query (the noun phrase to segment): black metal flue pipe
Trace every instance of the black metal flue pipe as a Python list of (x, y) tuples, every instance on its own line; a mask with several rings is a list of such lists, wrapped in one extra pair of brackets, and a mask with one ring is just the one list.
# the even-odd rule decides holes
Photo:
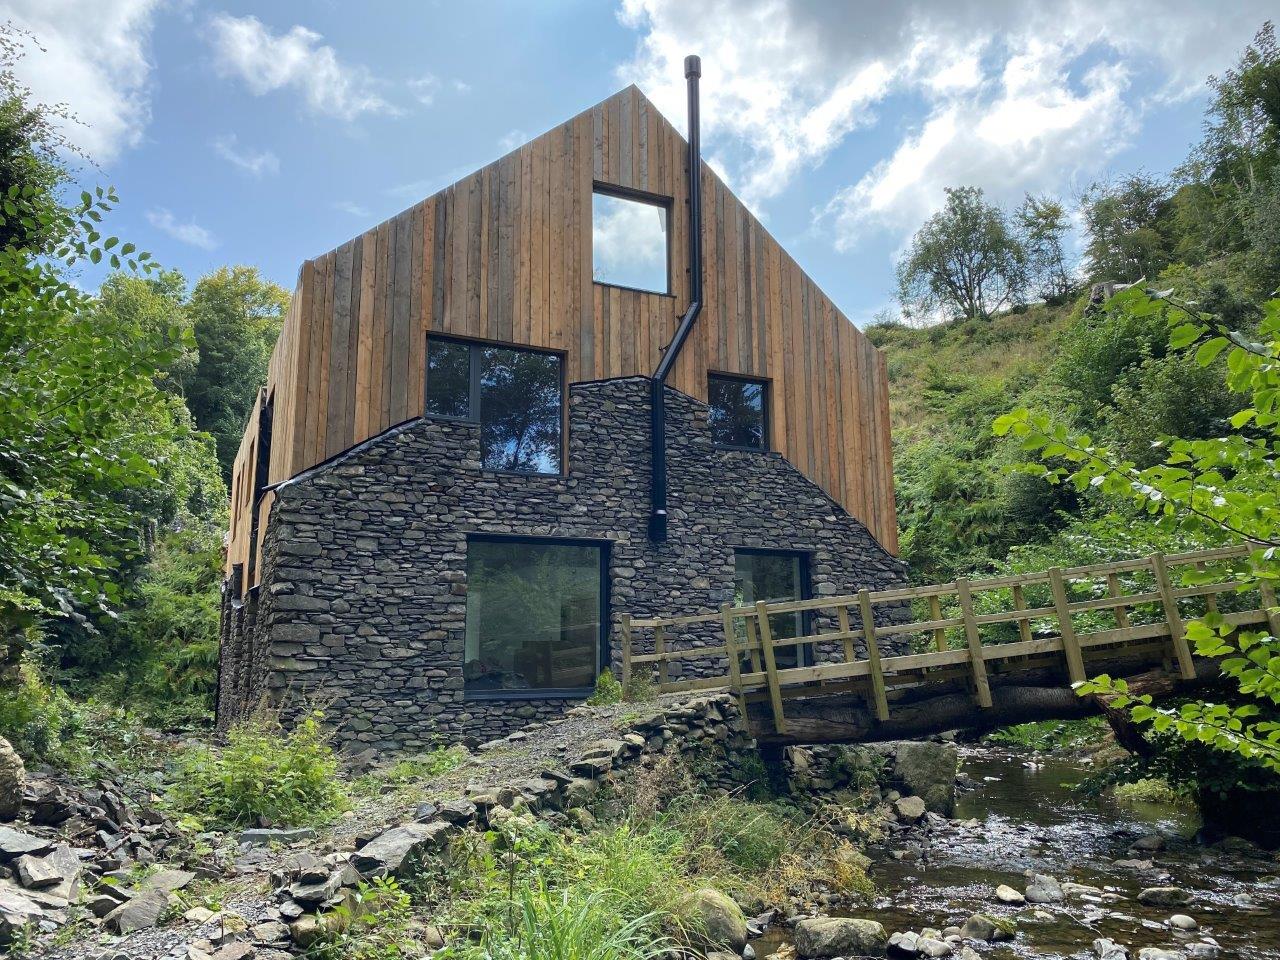
[(690, 302), (650, 382), (651, 432), (651, 510), (649, 526), (650, 539), (657, 542), (666, 541), (668, 523), (665, 400), (666, 381), (701, 310), (703, 301), (701, 171), (699, 101), (700, 57), (692, 55), (685, 58), (688, 101), (688, 161), (689, 247), (688, 259)]

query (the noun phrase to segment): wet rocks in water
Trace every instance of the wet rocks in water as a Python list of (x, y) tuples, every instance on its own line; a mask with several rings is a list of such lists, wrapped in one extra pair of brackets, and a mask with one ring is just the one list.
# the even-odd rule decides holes
[(795, 927), (794, 936), (796, 951), (800, 958), (827, 958), (852, 955), (879, 956), (885, 953), (889, 937), (881, 923), (871, 920), (852, 918), (830, 918), (821, 917), (801, 920)]
[(1000, 884), (995, 891), (995, 896), (996, 900), (1002, 903), (1013, 905), (1021, 905), (1025, 903), (1026, 899), (1023, 894), (1007, 884)]
[(926, 803), (920, 796), (907, 796), (898, 798), (893, 804), (895, 813), (899, 820), (905, 823), (912, 824), (919, 822), (926, 814)]
[(1219, 956), (1220, 949), (1215, 943), (1201, 942), (1189, 944), (1182, 948), (1189, 960), (1213, 960)]
[(928, 811), (948, 817), (954, 815), (955, 789), (958, 768), (958, 752), (955, 744), (928, 742), (904, 741), (896, 744), (894, 776), (914, 794), (922, 799)]
[(970, 939), (987, 941), (1010, 940), (1015, 936), (1016, 926), (1013, 921), (981, 913), (975, 913), (966, 920), (961, 929), (961, 936)]
[(1108, 938), (1098, 938), (1093, 941), (1093, 951), (1098, 960), (1129, 960), (1129, 948)]
[(23, 790), (26, 780), (25, 767), (20, 757), (7, 740), (0, 736), (0, 821), (10, 821), (16, 818), (21, 807)]
[(699, 931), (706, 942), (713, 946), (730, 948), (740, 955), (747, 942), (748, 932), (745, 917), (736, 903), (720, 891), (708, 887), (697, 890), (685, 896), (681, 903), (682, 911), (696, 915), (701, 921)]
[(890, 957), (917, 957), (936, 958), (949, 957), (953, 952), (953, 946), (942, 939), (938, 930), (926, 929), (919, 933), (911, 932), (896, 932), (888, 939), (887, 952)]
[(1138, 901), (1147, 906), (1162, 907), (1172, 907), (1183, 906), (1191, 902), (1192, 898), (1190, 892), (1175, 886), (1160, 886), (1143, 889), (1138, 895)]
[(1138, 960), (1187, 960), (1187, 955), (1180, 950), (1150, 947), (1143, 947), (1138, 954)]
[(1025, 899), (1028, 903), (1041, 904), (1062, 902), (1065, 898), (1062, 887), (1054, 877), (1042, 874), (1032, 874), (1025, 891)]
[(1198, 926), (1197, 920), (1190, 916), (1185, 914), (1173, 914), (1168, 921), (1170, 927), (1177, 929), (1186, 931), (1195, 930)]

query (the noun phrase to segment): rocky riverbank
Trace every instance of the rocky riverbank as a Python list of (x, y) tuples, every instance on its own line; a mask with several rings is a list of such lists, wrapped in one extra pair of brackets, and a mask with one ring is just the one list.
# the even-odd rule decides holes
[[(1137, 811), (1084, 803), (1060, 786), (1082, 774), (1070, 761), (1028, 764), (1013, 755), (967, 750), (962, 771), (955, 745), (937, 742), (790, 749), (767, 765), (728, 696), (710, 695), (586, 709), (479, 746), (451, 769), (421, 778), (367, 778), (376, 788), (333, 824), (318, 830), (256, 829), (226, 833), (185, 831), (147, 796), (130, 795), (112, 783), (76, 788), (37, 778), (28, 781), (18, 821), (0, 827), (0, 930), (11, 951), (74, 960), (280, 960), (336, 946), (360, 916), (379, 917), (388, 889), (404, 903), (394, 925), (403, 956), (474, 945), (481, 919), (456, 910), (458, 874), (522, 858), (537, 871), (612, 870), (581, 853), (619, 841), (624, 851), (681, 835), (689, 850), (657, 849), (673, 889), (661, 906), (697, 953), (768, 957), (1084, 957), (1112, 960), (1276, 957), (1277, 861), (1245, 843), (1200, 847), (1190, 824), (1159, 808)], [(781, 801), (742, 801), (781, 790)], [(377, 762), (364, 755), (351, 760), (361, 768)]]

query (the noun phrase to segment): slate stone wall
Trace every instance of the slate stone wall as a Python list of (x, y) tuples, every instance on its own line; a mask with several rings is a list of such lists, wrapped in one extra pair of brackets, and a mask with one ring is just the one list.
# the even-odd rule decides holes
[[(266, 533), (254, 645), (262, 657), (242, 689), (241, 707), (228, 706), (220, 716), (224, 725), (264, 695), (290, 714), (309, 701), (324, 707), (347, 746), (407, 751), (450, 739), (499, 737), (528, 722), (560, 716), (573, 700), (468, 700), (463, 689), (467, 535), (478, 532), (608, 540), (611, 601), (610, 648), (617, 663), (620, 615), (673, 616), (709, 611), (732, 599), (735, 547), (807, 550), (814, 596), (884, 588), (905, 582), (905, 566), (882, 549), (865, 528), (778, 454), (721, 450), (711, 444), (706, 405), (674, 390), (668, 390), (669, 540), (659, 545), (648, 541), (648, 380), (638, 377), (573, 385), (570, 389), (566, 476), (515, 476), (481, 470), (479, 428), (473, 424), (422, 419), (401, 425), (279, 488)], [(689, 642), (719, 645), (723, 638), (714, 630)]]

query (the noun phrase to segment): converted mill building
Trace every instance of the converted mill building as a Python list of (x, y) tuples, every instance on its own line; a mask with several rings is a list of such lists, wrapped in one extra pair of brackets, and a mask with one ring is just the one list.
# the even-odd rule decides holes
[(309, 701), (325, 705), (343, 743), (409, 750), (438, 740), (500, 735), (532, 719), (554, 716), (589, 693), (599, 673), (617, 659), (620, 617), (698, 613), (729, 602), (841, 593), (899, 584), (886, 373), (883, 358), (698, 156), (698, 58), (689, 58), (689, 141), (632, 85), (401, 214), (305, 265), (234, 465), (217, 712), (223, 727), (265, 701), (290, 713)]

